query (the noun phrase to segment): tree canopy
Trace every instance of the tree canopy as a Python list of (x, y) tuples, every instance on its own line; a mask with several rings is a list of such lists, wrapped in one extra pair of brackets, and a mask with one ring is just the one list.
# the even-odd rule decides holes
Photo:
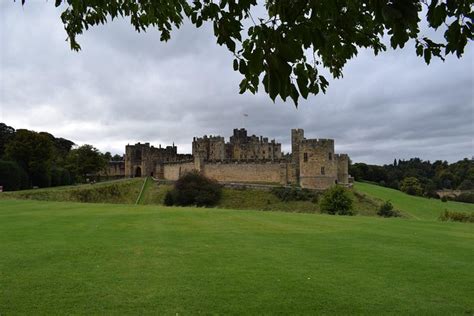
[[(55, 5), (65, 7), (61, 15), (71, 48), (75, 50), (81, 49), (76, 37), (92, 26), (103, 24), (118, 17), (129, 17), (132, 25), (138, 32), (145, 31), (149, 28), (157, 28), (161, 33), (161, 41), (170, 40), (172, 29), (180, 27), (187, 18), (198, 28), (205, 22), (212, 23), (217, 43), (225, 46), (234, 55), (233, 69), (240, 72), (243, 78), (240, 84), (240, 93), (249, 92), (256, 93), (261, 85), (273, 101), (279, 96), (285, 101), (289, 96), (297, 106), (300, 96), (306, 99), (309, 95), (327, 91), (328, 83), (320, 68), (326, 68), (335, 79), (343, 76), (343, 66), (363, 48), (372, 50), (376, 54), (387, 49), (383, 37), (389, 39), (391, 48), (404, 48), (408, 41), (413, 40), (416, 54), (429, 64), (433, 56), (443, 59), (450, 54), (455, 54), (458, 58), (462, 56), (466, 46), (473, 38), (473, 0), (338, 0), (330, 1), (308, 0), (266, 0), (263, 7), (254, 0), (165, 0), (111, 0), (107, 1), (87, 0), (55, 0)], [(442, 40), (435, 40), (421, 34), (420, 27), (422, 22), (442, 36)]]

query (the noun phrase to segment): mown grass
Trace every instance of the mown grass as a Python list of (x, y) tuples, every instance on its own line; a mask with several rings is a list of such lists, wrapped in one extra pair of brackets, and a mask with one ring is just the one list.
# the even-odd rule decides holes
[(257, 314), (364, 314), (369, 315), (392, 314), (471, 315), (474, 311), (474, 269), (474, 232), (471, 224), (355, 216), (349, 217), (323, 215), (188, 208), (170, 208), (155, 206), (0, 200), (0, 315), (27, 314)]
[(404, 193), (400, 191), (372, 184), (360, 182), (355, 183), (355, 190), (363, 193), (371, 197), (385, 201), (390, 200), (396, 209), (400, 210), (405, 215), (417, 219), (424, 219), (433, 220), (438, 219), (442, 212), (446, 210), (450, 211), (465, 212), (474, 212), (474, 204), (465, 203), (450, 201), (446, 202), (436, 199), (430, 199), (422, 197), (412, 196)]

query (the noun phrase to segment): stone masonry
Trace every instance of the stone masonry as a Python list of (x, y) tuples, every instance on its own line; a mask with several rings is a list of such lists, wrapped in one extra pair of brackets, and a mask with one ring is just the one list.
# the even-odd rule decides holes
[(212, 136), (194, 137), (192, 144), (192, 154), (178, 154), (176, 145), (155, 148), (148, 143), (143, 144), (127, 145), (125, 151), (125, 158), (123, 162), (113, 162), (114, 166), (109, 166), (109, 170), (127, 177), (138, 177), (151, 176), (166, 180), (176, 180), (185, 173), (194, 170), (198, 171), (209, 177), (222, 182), (234, 182), (287, 185), (298, 185), (304, 188), (324, 190), (335, 184), (348, 185), (349, 181), (348, 167), (349, 163), (349, 158), (347, 154), (335, 154), (334, 139), (305, 139), (303, 129), (292, 129), (291, 134), (291, 143), (292, 153), (288, 155), (282, 155), (281, 144), (262, 136), (248, 136), (246, 129), (235, 129), (227, 144), (223, 136)]

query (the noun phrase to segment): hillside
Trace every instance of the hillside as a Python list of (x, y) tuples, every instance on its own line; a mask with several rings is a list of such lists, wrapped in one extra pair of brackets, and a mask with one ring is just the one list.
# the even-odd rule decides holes
[(374, 315), (387, 314), (471, 314), (474, 309), (472, 281), (474, 277), (474, 233), (470, 224), (380, 218), (359, 216), (351, 217), (273, 212), (238, 211), (212, 209), (60, 202), (1, 200), (0, 206), (0, 308), (3, 314), (198, 314), (363, 314)]
[[(319, 204), (311, 201), (293, 201), (283, 202), (275, 195), (268, 191), (247, 188), (243, 189), (237, 189), (223, 188), (222, 200), (215, 207), (226, 209), (254, 210), (265, 211), (276, 211), (306, 213), (320, 213)], [(355, 192), (351, 192), (354, 203), (354, 208), (359, 215), (376, 215), (377, 209), (381, 202), (370, 198), (369, 196)], [(146, 185), (146, 191), (144, 192), (141, 204), (158, 204), (162, 205), (167, 191), (171, 189), (171, 185), (155, 185)]]
[(373, 198), (385, 201), (390, 200), (396, 209), (400, 210), (407, 216), (416, 219), (426, 219), (430, 220), (437, 219), (444, 210), (463, 212), (474, 212), (474, 204), (464, 203), (451, 201), (443, 202), (437, 199), (431, 199), (409, 195), (397, 190), (363, 182), (357, 182), (355, 185), (355, 190), (365, 194)]
[(0, 198), (5, 199), (25, 199), (49, 201), (93, 202), (98, 203), (135, 204), (135, 203), (143, 183), (143, 179), (126, 179), (103, 182), (92, 184), (87, 184), (37, 189), (8, 192), (1, 192)]

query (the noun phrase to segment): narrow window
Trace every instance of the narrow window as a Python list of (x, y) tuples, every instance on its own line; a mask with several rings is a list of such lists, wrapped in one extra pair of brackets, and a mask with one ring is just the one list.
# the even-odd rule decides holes
[(321, 167), (321, 175), (325, 175), (325, 167)]
[(304, 162), (307, 162), (308, 160), (308, 154), (306, 153), (304, 153)]
[(332, 160), (332, 153), (330, 152), (329, 151), (328, 156), (329, 160)]

